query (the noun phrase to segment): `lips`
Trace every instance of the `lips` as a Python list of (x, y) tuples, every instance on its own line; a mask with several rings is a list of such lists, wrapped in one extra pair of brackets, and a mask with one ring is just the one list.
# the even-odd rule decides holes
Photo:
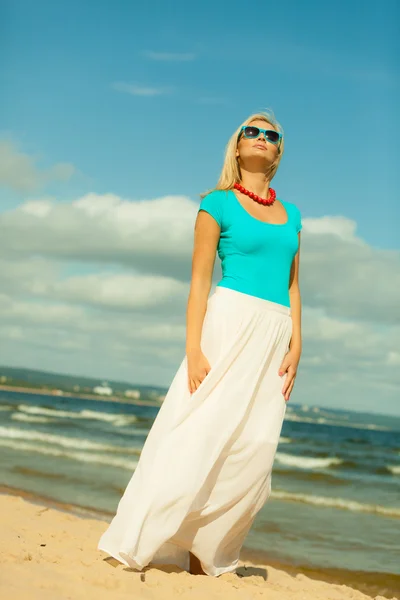
[(255, 144), (254, 147), (260, 148), (266, 150), (266, 145), (258, 143), (259, 144)]

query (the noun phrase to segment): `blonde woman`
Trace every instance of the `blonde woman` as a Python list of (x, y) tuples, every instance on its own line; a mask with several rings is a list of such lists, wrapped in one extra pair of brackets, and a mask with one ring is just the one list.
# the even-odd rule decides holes
[[(255, 518), (270, 496), (272, 468), (288, 401), (293, 388), (301, 352), (301, 302), (298, 279), (301, 215), (295, 204), (278, 199), (270, 185), (283, 154), (284, 142), (282, 129), (271, 113), (251, 115), (234, 133), (227, 146), (223, 170), (215, 190), (202, 197), (195, 225), (191, 283), (187, 309), (186, 354), (176, 374), (144, 444), (137, 467), (118, 505), (116, 514), (99, 542), (98, 547), (126, 565), (139, 570), (150, 564), (172, 563), (194, 574), (217, 576), (237, 569), (240, 550)], [(222, 265), (222, 278), (209, 298), (215, 259), (217, 251)]]

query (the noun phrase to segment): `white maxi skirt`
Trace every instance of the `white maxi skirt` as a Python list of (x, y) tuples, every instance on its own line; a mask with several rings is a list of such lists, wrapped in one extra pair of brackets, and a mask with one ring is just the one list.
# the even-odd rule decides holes
[(189, 391), (186, 355), (178, 369), (146, 439), (136, 468), (119, 502), (115, 515), (96, 547), (129, 567), (140, 570), (150, 564), (174, 564), (189, 571), (189, 551), (198, 557), (205, 572), (214, 577), (238, 568), (240, 550), (258, 511), (264, 506), (271, 492), (272, 468), (286, 410), (286, 403), (282, 391), (286, 375), (278, 376), (279, 367), (289, 347), (292, 331), (291, 311), (289, 307), (217, 285), (214, 293), (209, 297), (202, 332), (201, 347), (212, 368), (193, 394)]

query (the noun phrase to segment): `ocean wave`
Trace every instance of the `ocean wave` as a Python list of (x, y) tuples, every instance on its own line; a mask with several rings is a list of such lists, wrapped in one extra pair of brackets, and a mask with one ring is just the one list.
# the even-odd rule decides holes
[(138, 463), (138, 460), (126, 459), (119, 457), (115, 457), (105, 454), (77, 452), (63, 450), (52, 447), (24, 442), (19, 441), (15, 441), (11, 439), (0, 439), (0, 446), (10, 448), (21, 451), (34, 452), (44, 455), (71, 459), (80, 462), (111, 466), (125, 469), (130, 471), (136, 467)]
[(149, 433), (149, 428), (142, 428), (134, 427), (136, 428), (131, 428), (128, 430), (119, 430), (118, 432), (118, 436), (125, 436), (129, 437), (142, 436), (146, 437)]
[(282, 464), (296, 467), (302, 469), (313, 469), (328, 468), (332, 465), (342, 464), (343, 460), (336, 457), (328, 457), (324, 458), (312, 457), (307, 457), (295, 455), (288, 454), (277, 452), (276, 455), (276, 460)]
[(349, 437), (344, 441), (352, 443), (353, 444), (370, 445), (370, 441), (368, 439), (362, 438)]
[(273, 490), (271, 494), (273, 498), (298, 502), (326, 507), (329, 507), (358, 512), (371, 513), (396, 518), (400, 518), (400, 508), (394, 507), (386, 507), (378, 505), (362, 503), (341, 498), (336, 498), (289, 492), (282, 490)]
[(292, 438), (285, 437), (281, 436), (279, 439), (279, 443), (290, 443), (292, 442)]
[(90, 410), (74, 411), (68, 411), (56, 409), (32, 406), (22, 404), (18, 405), (18, 409), (24, 413), (35, 415), (39, 415), (48, 416), (56, 418), (87, 419), (104, 421), (111, 423), (116, 426), (124, 426), (129, 425), (138, 421), (138, 419), (135, 415), (127, 414), (115, 414)]
[(313, 470), (290, 468), (279, 468), (276, 462), (273, 471), (273, 472), (276, 477), (282, 477), (281, 481), (284, 481), (288, 479), (310, 482), (314, 483), (319, 482), (323, 483), (326, 486), (332, 487), (333, 486), (338, 487), (349, 486), (349, 480), (340, 476), (337, 471), (330, 472)]
[(48, 417), (31, 415), (26, 414), (17, 412), (11, 415), (11, 419), (23, 422), (38, 423), (52, 423), (56, 421), (56, 419)]
[(14, 439), (36, 441), (58, 445), (67, 448), (75, 448), (80, 450), (101, 451), (106, 451), (115, 453), (140, 455), (142, 448), (137, 448), (118, 446), (90, 441), (86, 439), (76, 438), (46, 433), (38, 431), (26, 430), (10, 427), (6, 427), (0, 426), (0, 437), (4, 439)]
[(285, 420), (308, 423), (317, 424), (323, 424), (331, 426), (348, 427), (348, 428), (361, 429), (373, 430), (382, 431), (395, 431), (390, 428), (385, 426), (381, 426), (373, 424), (366, 424), (345, 422), (340, 420), (333, 420), (329, 418), (320, 417), (316, 418), (310, 417), (303, 417), (293, 413), (285, 415)]

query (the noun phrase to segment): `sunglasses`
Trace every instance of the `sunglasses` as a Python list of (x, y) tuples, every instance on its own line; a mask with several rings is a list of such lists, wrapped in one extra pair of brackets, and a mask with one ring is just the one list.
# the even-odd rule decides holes
[(279, 143), (282, 137), (281, 133), (275, 130), (264, 129), (254, 126), (243, 126), (239, 133), (239, 138), (242, 131), (245, 138), (251, 139), (256, 139), (263, 133), (265, 140), (275, 145)]

